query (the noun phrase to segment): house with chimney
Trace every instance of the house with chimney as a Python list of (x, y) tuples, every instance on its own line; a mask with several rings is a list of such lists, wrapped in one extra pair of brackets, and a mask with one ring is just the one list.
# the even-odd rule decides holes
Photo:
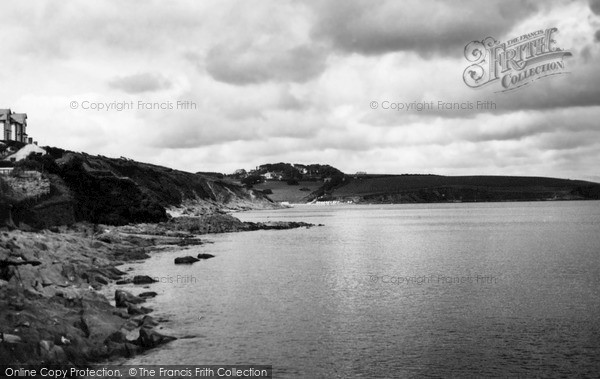
[(28, 137), (26, 129), (27, 127), (27, 113), (16, 113), (9, 109), (0, 109), (0, 121), (3, 125), (3, 132), (2, 139), (6, 141), (16, 141), (31, 144), (33, 143), (33, 138)]

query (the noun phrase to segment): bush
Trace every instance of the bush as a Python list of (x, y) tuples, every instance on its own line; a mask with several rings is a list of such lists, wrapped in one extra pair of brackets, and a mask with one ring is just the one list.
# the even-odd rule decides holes
[(252, 185), (260, 183), (263, 181), (263, 178), (259, 175), (251, 175), (241, 180), (242, 181), (240, 182), (248, 187), (254, 186)]
[(30, 171), (32, 170), (42, 172), (47, 172), (55, 174), (59, 173), (60, 169), (53, 158), (49, 154), (43, 155), (39, 155), (32, 152), (27, 158), (15, 163), (14, 166), (17, 169), (21, 169), (25, 171)]

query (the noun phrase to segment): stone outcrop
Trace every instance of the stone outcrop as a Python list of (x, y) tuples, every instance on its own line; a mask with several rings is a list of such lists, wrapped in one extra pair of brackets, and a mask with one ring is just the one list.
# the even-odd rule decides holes
[(199, 261), (200, 260), (191, 256), (186, 256), (184, 257), (179, 257), (175, 258), (174, 263), (177, 264), (192, 264)]

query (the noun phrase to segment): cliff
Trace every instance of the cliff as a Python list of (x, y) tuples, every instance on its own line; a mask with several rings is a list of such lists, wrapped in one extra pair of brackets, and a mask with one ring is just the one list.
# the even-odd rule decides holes
[(42, 156), (32, 156), (16, 165), (14, 178), (26, 172), (42, 172), (42, 176), (49, 184), (49, 191), (33, 196), (22, 196), (6, 177), (0, 182), (0, 217), (3, 224), (24, 225), (38, 229), (82, 221), (114, 225), (133, 223), (166, 221), (169, 217), (167, 211), (177, 215), (182, 214), (194, 215), (217, 211), (276, 207), (276, 205), (261, 193), (215, 177), (191, 173), (125, 159), (117, 159), (72, 152), (47, 147), (49, 154)]

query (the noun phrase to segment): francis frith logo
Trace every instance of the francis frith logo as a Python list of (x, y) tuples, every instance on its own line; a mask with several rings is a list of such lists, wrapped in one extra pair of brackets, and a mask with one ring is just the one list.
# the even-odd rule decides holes
[(558, 32), (558, 28), (549, 28), (545, 30), (538, 30), (501, 43), (492, 37), (488, 37), (481, 41), (473, 41), (466, 45), (464, 53), (466, 59), (473, 63), (464, 70), (463, 77), (464, 81), (469, 87), (476, 88), (495, 83), (500, 86), (499, 92), (510, 91), (527, 85), (537, 80), (545, 77), (567, 73), (564, 58), (573, 55), (568, 51), (559, 48), (554, 37)]

